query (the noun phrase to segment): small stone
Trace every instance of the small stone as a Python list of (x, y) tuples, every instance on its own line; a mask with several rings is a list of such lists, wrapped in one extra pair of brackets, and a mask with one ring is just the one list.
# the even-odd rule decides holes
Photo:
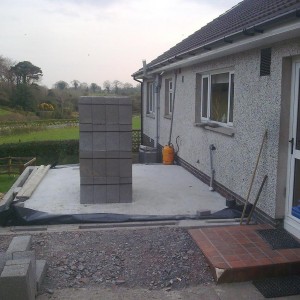
[(194, 254), (194, 251), (193, 250), (189, 250), (188, 249), (187, 254), (192, 255)]
[(79, 271), (83, 271), (84, 270), (84, 266), (83, 265), (79, 265), (78, 267)]
[(169, 287), (164, 290), (168, 292), (171, 291), (171, 287)]
[(116, 280), (115, 283), (117, 285), (125, 284), (127, 282), (124, 280)]
[(52, 295), (52, 294), (55, 292), (51, 289), (46, 288), (45, 291), (47, 293)]

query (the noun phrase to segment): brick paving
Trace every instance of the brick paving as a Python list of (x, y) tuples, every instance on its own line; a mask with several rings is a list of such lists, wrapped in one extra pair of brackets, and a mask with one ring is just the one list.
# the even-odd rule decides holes
[(219, 282), (226, 282), (245, 281), (259, 278), (283, 275), (296, 274), (300, 274), (300, 248), (292, 249), (287, 249), (273, 250), (269, 244), (263, 240), (256, 230), (272, 228), (271, 226), (264, 224), (259, 225), (225, 226), (210, 228), (189, 229), (190, 234), (207, 259), (214, 273), (215, 279)]

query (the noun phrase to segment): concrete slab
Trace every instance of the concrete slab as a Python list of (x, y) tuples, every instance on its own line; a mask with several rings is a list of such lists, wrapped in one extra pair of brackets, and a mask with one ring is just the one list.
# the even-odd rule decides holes
[(181, 167), (175, 165), (167, 166), (159, 164), (150, 165), (134, 164), (132, 169), (133, 175), (133, 203), (80, 204), (80, 191), (79, 166), (62, 166), (56, 169), (51, 169), (37, 188), (29, 200), (25, 201), (25, 207), (54, 214), (71, 214), (108, 213), (138, 215), (194, 215), (199, 211), (210, 210), (214, 212), (225, 208), (225, 198), (218, 193), (209, 191), (208, 186), (203, 183), (191, 174)]
[(11, 253), (21, 251), (26, 251), (30, 249), (31, 245), (32, 238), (29, 234), (29, 236), (18, 236), (13, 238), (6, 252), (9, 253)]

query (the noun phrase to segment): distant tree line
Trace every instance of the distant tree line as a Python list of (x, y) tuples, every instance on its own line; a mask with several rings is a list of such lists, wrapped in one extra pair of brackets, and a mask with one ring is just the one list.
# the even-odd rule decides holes
[(74, 117), (78, 109), (78, 100), (80, 96), (96, 95), (116, 95), (129, 96), (133, 102), (133, 109), (134, 113), (140, 113), (140, 85), (133, 86), (131, 83), (123, 83), (118, 80), (111, 81), (107, 80), (104, 81), (102, 87), (94, 82), (90, 84), (74, 79), (69, 83), (63, 80), (57, 81), (51, 89), (39, 84), (43, 75), (42, 70), (28, 61), (23, 61), (17, 63), (10, 59), (0, 55), (0, 106), (5, 106), (19, 110), (34, 112), (38, 115), (55, 118), (63, 118)]

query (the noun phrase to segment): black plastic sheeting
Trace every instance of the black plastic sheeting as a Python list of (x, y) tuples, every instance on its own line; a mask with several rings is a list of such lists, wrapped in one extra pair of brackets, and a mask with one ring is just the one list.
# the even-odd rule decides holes
[[(0, 226), (15, 226), (38, 225), (76, 224), (89, 223), (116, 223), (140, 221), (161, 221), (180, 220), (191, 219), (195, 220), (214, 219), (227, 219), (240, 218), (242, 214), (243, 206), (235, 206), (232, 208), (226, 208), (215, 213), (203, 216), (198, 215), (132, 215), (122, 214), (104, 213), (82, 214), (64, 214), (60, 215), (56, 214), (51, 214), (18, 206), (12, 204), (9, 210), (0, 213)], [(251, 208), (251, 204), (247, 206), (246, 215), (247, 216)]]

